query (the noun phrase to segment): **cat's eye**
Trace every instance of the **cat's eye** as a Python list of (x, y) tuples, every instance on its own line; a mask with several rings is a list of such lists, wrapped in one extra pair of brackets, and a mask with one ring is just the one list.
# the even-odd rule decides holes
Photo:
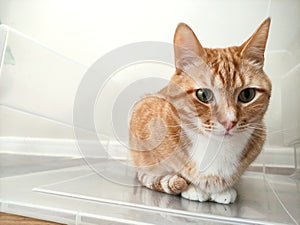
[(247, 88), (242, 91), (240, 93), (238, 97), (238, 100), (243, 103), (247, 103), (253, 100), (256, 94), (256, 92), (254, 88)]
[(199, 89), (196, 91), (196, 95), (197, 97), (201, 102), (208, 103), (212, 101), (213, 101), (214, 98), (213, 93), (211, 90), (207, 89)]

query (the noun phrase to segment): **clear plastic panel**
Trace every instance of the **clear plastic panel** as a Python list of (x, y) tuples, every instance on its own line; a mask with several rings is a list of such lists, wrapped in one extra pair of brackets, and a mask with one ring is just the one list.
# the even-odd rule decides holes
[[(0, 30), (0, 113), (6, 117), (0, 117), (0, 136), (15, 134), (15, 138), (0, 140), (0, 167), (6, 171), (0, 174), (1, 196), (1, 210), (11, 212), (59, 221), (69, 221), (74, 220), (74, 224), (93, 224), (103, 222), (125, 224), (161, 224), (166, 222), (176, 224), (195, 224), (199, 223), (214, 224), (228, 223), (285, 224), (299, 224), (299, 182), (297, 172), (293, 178), (278, 175), (270, 176), (266, 174), (268, 168), (277, 166), (290, 168), (299, 167), (299, 149), (294, 151), (289, 145), (297, 146), (300, 132), (299, 127), (300, 109), (296, 94), (291, 97), (291, 93), (299, 93), (299, 67), (292, 52), (267, 52), (266, 72), (271, 75), (274, 88), (273, 97), (266, 120), (269, 125), (268, 143), (267, 147), (255, 163), (261, 173), (246, 173), (236, 185), (239, 195), (237, 202), (227, 206), (211, 203), (199, 203), (152, 191), (138, 186), (133, 171), (124, 167), (117, 167), (115, 162), (128, 165), (128, 153), (114, 139), (111, 132), (105, 133), (108, 123), (101, 107), (107, 108), (111, 103), (109, 98), (104, 106), (97, 102), (95, 112), (100, 117), (94, 118), (97, 124), (98, 138), (109, 152), (106, 156), (96, 151), (98, 146), (88, 140), (76, 140), (74, 135), (73, 112), (74, 102), (79, 85), (87, 70), (86, 66), (65, 57), (30, 38), (2, 24)], [(112, 79), (112, 84), (106, 88), (113, 91), (124, 84), (124, 78), (120, 75)], [(77, 147), (77, 141), (83, 141), (90, 151), (83, 156)], [(283, 71), (273, 71), (272, 62), (286, 61)], [(7, 154), (6, 149), (17, 149), (21, 155)], [(104, 175), (112, 175), (121, 179), (110, 181)], [(124, 69), (125, 73), (133, 73), (138, 67)], [(61, 212), (61, 216), (54, 218), (51, 212)], [(159, 65), (159, 69), (168, 72), (170, 68)], [(38, 138), (52, 139), (48, 143)], [(289, 105), (285, 99), (296, 103)], [(104, 96), (111, 92), (104, 90)], [(90, 132), (81, 127), (83, 132)], [(84, 166), (87, 161), (90, 167)], [(124, 186), (123, 178), (127, 179)], [(22, 191), (17, 190), (22, 185)]]
[[(35, 116), (66, 126), (72, 127), (72, 116), (73, 104), (77, 88), (87, 68), (86, 66), (65, 57), (17, 31), (4, 25), (0, 25), (0, 37), (2, 52), (0, 48), (1, 57), (0, 98), (0, 108), (7, 108)], [(20, 132), (20, 135), (29, 136), (30, 132), (27, 135)], [(4, 127), (6, 126), (5, 121), (2, 121)]]
[[(236, 223), (265, 224), (269, 223), (274, 224), (291, 224), (298, 219), (297, 211), (300, 206), (298, 199), (290, 196), (299, 195), (298, 187), (299, 183), (287, 178), (284, 182), (281, 177), (266, 177), (262, 174), (254, 173), (248, 173), (243, 176), (236, 186), (239, 194), (238, 200), (235, 204), (227, 205), (223, 205), (212, 203), (202, 203), (191, 201), (178, 197), (156, 192), (140, 187), (125, 186), (119, 183), (109, 181), (95, 173), (88, 173), (78, 178), (42, 186), (34, 189), (35, 191), (78, 199), (87, 200), (94, 202), (116, 205), (120, 205), (124, 207), (140, 208), (154, 212), (159, 212), (178, 216), (177, 220), (174, 216), (166, 217), (166, 221), (175, 222), (179, 224), (183, 221), (188, 224), (188, 220), (184, 220), (185, 217), (209, 219), (216, 222), (223, 221), (231, 224)], [(105, 169), (113, 171), (122, 175), (127, 173), (105, 163)], [(274, 189), (276, 182), (281, 185)], [(286, 192), (281, 190), (288, 190), (289, 194)], [(192, 225), (194, 220), (190, 220)]]

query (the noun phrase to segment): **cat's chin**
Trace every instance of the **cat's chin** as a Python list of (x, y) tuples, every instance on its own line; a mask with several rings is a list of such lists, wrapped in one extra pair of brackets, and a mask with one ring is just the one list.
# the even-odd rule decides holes
[(208, 136), (214, 140), (216, 140), (222, 142), (230, 141), (234, 136), (233, 134), (226, 132), (222, 133), (210, 133)]

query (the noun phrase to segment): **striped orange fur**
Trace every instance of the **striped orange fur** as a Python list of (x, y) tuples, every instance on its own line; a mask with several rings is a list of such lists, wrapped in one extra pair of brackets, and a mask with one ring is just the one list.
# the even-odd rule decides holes
[(249, 39), (240, 46), (214, 49), (208, 48), (203, 48), (191, 28), (182, 23), (178, 25), (174, 38), (174, 45), (176, 70), (168, 85), (156, 94), (146, 96), (136, 103), (132, 115), (130, 126), (130, 145), (133, 162), (137, 170), (138, 178), (143, 185), (151, 189), (172, 194), (180, 194), (184, 197), (193, 200), (204, 201), (208, 200), (223, 203), (230, 203), (235, 201), (236, 193), (232, 187), (241, 175), (261, 151), (266, 137), (266, 133), (263, 118), (268, 106), (271, 93), (271, 83), (263, 70), (264, 60), (264, 55), (270, 23), (269, 17), (259, 27)]

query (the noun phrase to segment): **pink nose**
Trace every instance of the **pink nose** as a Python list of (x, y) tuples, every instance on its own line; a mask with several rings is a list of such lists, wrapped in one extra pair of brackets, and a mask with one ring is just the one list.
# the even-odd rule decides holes
[(237, 123), (236, 121), (226, 121), (226, 123), (223, 123), (223, 125), (226, 130), (226, 131), (230, 131)]

